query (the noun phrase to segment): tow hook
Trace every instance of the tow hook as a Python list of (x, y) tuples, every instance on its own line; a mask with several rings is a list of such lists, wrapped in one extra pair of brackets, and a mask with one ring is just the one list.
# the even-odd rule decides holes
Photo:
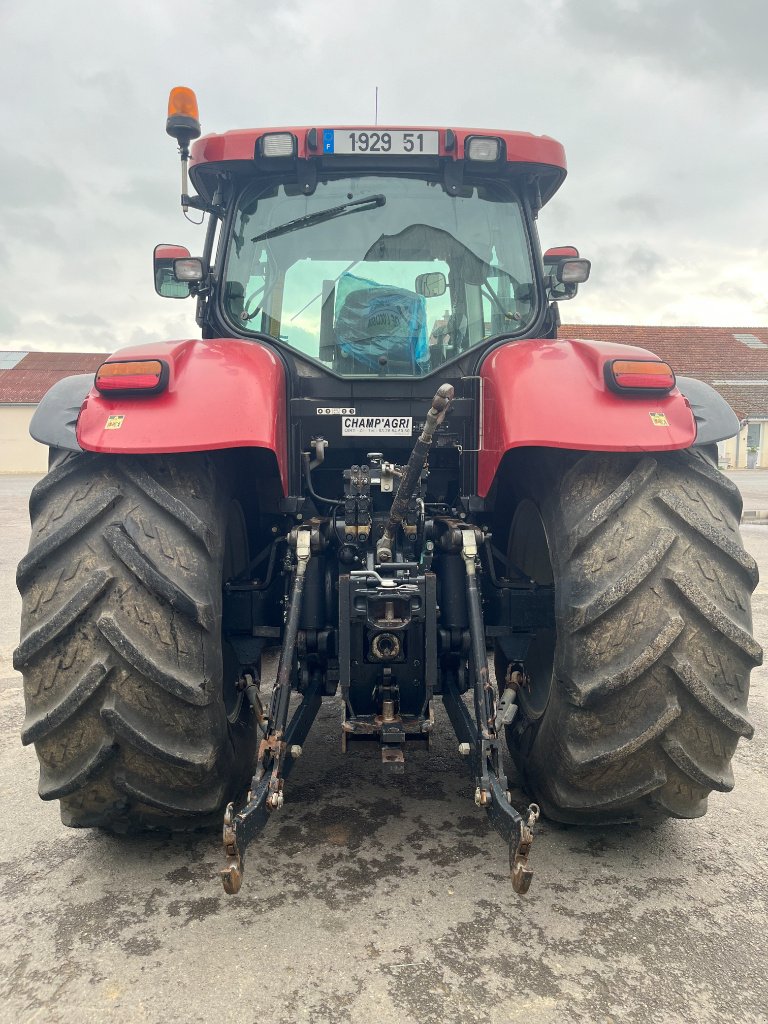
[(243, 864), (238, 846), (235, 825), (235, 816), (234, 805), (231, 801), (227, 806), (224, 817), (223, 834), (223, 845), (228, 862), (226, 868), (220, 872), (225, 891), (230, 894), (236, 894), (240, 890), (242, 882)]
[(533, 875), (533, 871), (528, 865), (528, 858), (534, 837), (533, 832), (533, 826), (540, 816), (540, 809), (537, 804), (533, 803), (528, 806), (526, 819), (522, 822), (519, 842), (513, 854), (510, 845), (510, 866), (514, 891), (519, 894), (525, 894), (529, 889)]

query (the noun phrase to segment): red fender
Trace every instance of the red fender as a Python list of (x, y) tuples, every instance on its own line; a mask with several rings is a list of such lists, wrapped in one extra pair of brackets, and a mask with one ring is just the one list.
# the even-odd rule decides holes
[(275, 453), (284, 493), (288, 490), (287, 469), (286, 391), (283, 365), (274, 353), (258, 343), (229, 339), (172, 341), (122, 349), (112, 355), (109, 360), (160, 359), (169, 364), (168, 388), (156, 395), (123, 397), (101, 394), (92, 387), (81, 409), (77, 425), (77, 441), (84, 450), (103, 453), (141, 454), (202, 451), (240, 447), (258, 447)]
[(534, 340), (506, 344), (491, 352), (482, 365), (482, 426), (478, 470), (478, 494), (486, 496), (505, 452), (515, 447), (534, 446), (599, 451), (663, 451), (690, 447), (696, 439), (696, 426), (689, 404), (677, 388), (662, 396), (620, 395), (607, 388), (604, 376), (604, 364), (612, 359), (659, 358), (639, 347), (576, 339)]

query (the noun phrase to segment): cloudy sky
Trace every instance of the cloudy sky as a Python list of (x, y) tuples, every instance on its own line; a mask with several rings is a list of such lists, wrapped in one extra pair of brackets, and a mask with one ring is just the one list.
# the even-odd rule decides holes
[(376, 84), (380, 86), (380, 123), (510, 128), (552, 135), (566, 146), (570, 177), (539, 219), (543, 245), (574, 244), (593, 261), (592, 279), (562, 312), (564, 321), (626, 323), (768, 326), (765, 253), (768, 249), (768, 4), (763, 0), (438, 0), (229, 0), (172, 2), (98, 0), (0, 0), (0, 348), (107, 350), (155, 338), (197, 336), (191, 303), (163, 301), (153, 294), (150, 257), (155, 242), (177, 242), (199, 252), (203, 231), (186, 223), (178, 207), (179, 173), (174, 143), (164, 133), (168, 90), (179, 83), (196, 89), (204, 132), (265, 125), (371, 122)]

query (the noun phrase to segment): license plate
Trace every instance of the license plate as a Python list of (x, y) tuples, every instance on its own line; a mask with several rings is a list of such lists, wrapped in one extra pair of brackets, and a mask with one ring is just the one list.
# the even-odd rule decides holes
[(419, 131), (371, 128), (366, 129), (344, 130), (327, 129), (323, 131), (323, 150), (324, 154), (345, 155), (439, 155), (439, 133), (435, 131)]
[(412, 417), (394, 416), (342, 416), (342, 436), (412, 436)]

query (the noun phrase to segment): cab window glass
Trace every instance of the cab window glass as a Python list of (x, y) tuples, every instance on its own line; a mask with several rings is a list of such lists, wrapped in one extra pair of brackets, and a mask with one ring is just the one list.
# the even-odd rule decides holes
[(239, 202), (226, 265), (225, 311), (241, 330), (265, 333), (344, 375), (421, 376), (491, 336), (522, 330), (534, 314), (534, 288), (529, 246), (519, 205), (511, 192), (474, 188), (462, 196), (449, 196), (439, 183), (425, 180), (367, 176), (320, 182), (313, 196), (288, 195), (283, 186), (259, 186), (245, 191)]

